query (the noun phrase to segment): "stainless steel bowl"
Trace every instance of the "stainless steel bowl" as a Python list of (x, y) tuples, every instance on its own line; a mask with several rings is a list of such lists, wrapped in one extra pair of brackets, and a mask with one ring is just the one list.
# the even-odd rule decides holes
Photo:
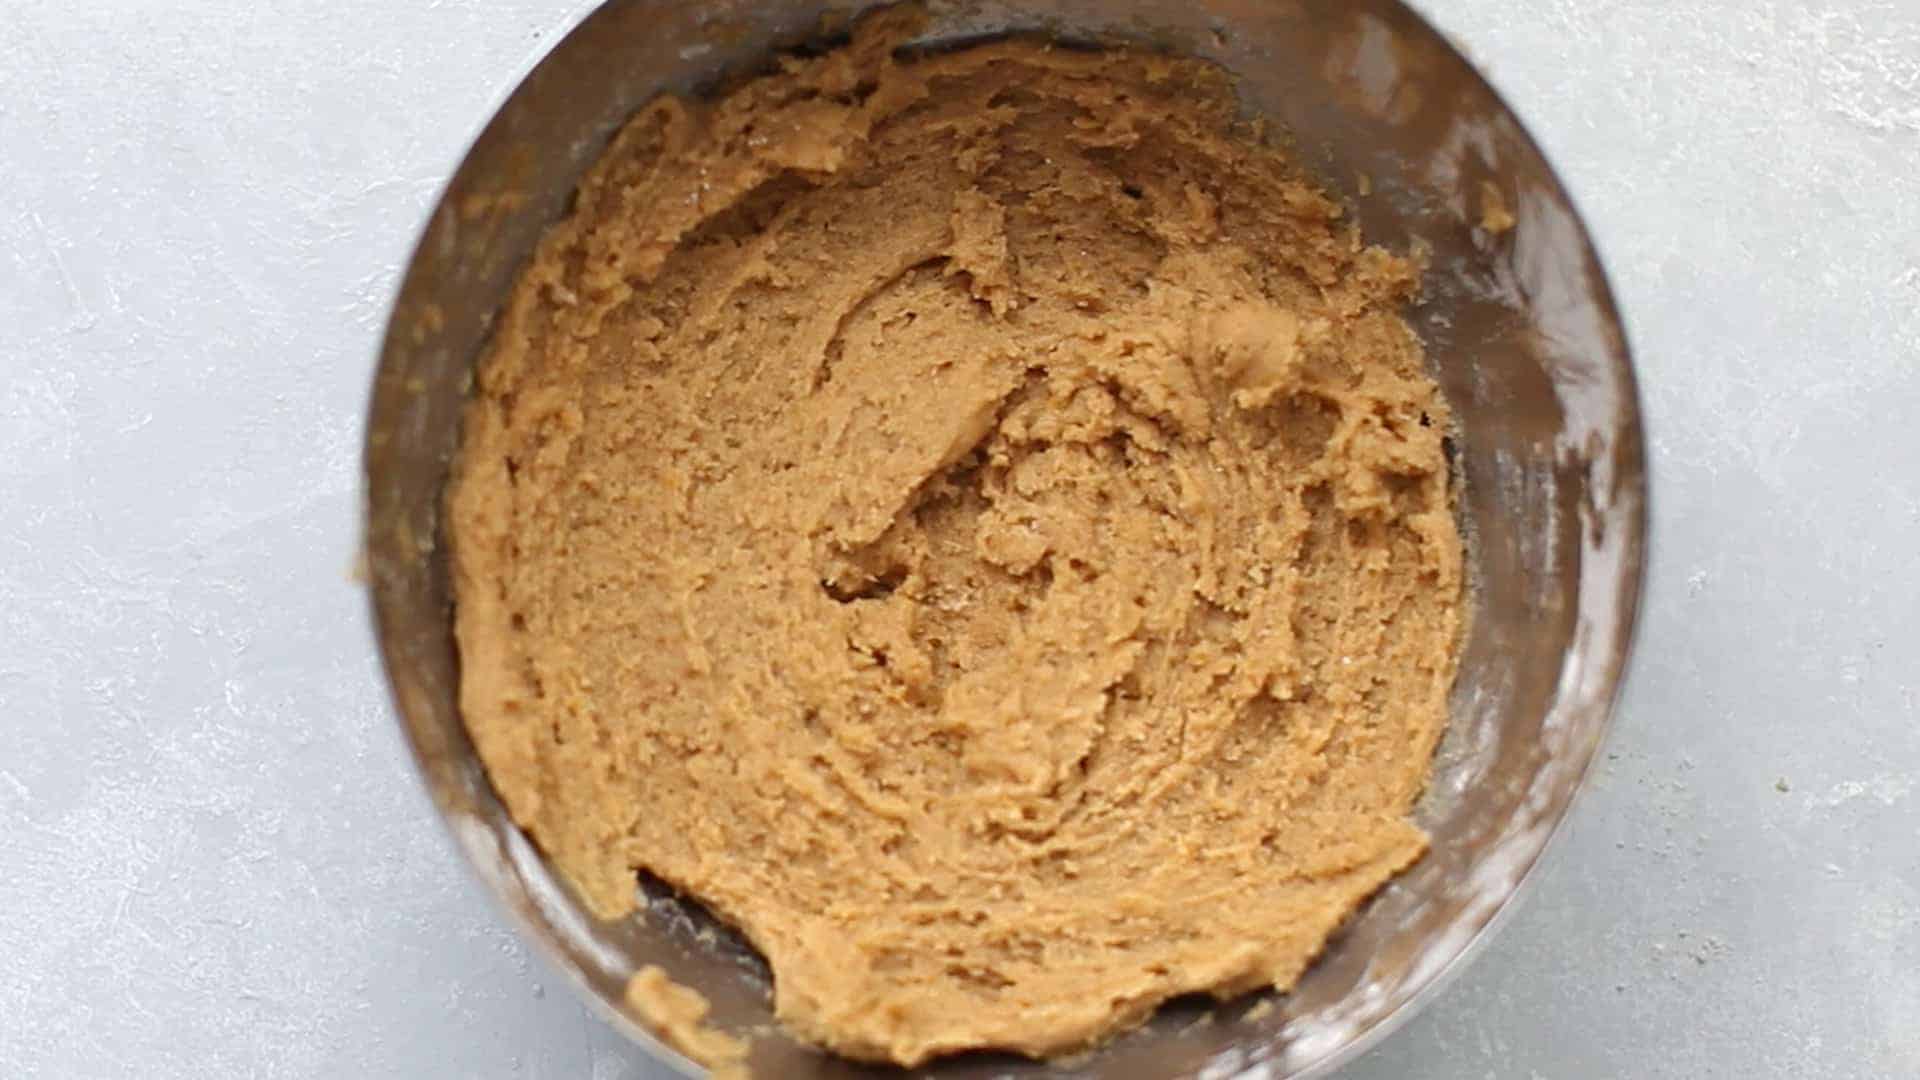
[[(1174, 1003), (1148, 1025), (1057, 1073), (1080, 1076), (1179, 1075), (1289, 1077), (1320, 1075), (1360, 1052), (1433, 995), (1507, 906), (1568, 808), (1599, 745), (1628, 651), (1645, 557), (1645, 464), (1633, 372), (1613, 298), (1581, 221), (1536, 144), (1469, 64), (1416, 15), (1391, 0), (933, 0), (927, 39), (946, 42), (1025, 30), (1085, 41), (1126, 40), (1203, 56), (1235, 73), (1247, 110), (1272, 119), (1332, 190), (1346, 196), (1372, 242), (1430, 251), (1426, 301), (1411, 314), (1460, 423), (1456, 449), (1474, 585), (1473, 619), (1432, 788), (1418, 814), (1433, 838), (1431, 854), (1368, 903), (1294, 991), (1269, 1005)], [(448, 580), (440, 537), (441, 495), (473, 364), (515, 272), (620, 121), (659, 92), (699, 93), (871, 5), (860, 0), (613, 0), (588, 18), (526, 78), (479, 137), (433, 213), (395, 304), (373, 393), (366, 453), (366, 547), (378, 637), (400, 715), (424, 778), (463, 852), (526, 935), (628, 1034), (668, 1063), (698, 1073), (619, 1009), (624, 983), (637, 966), (654, 962), (710, 997), (720, 1026), (758, 1032), (752, 1065), (769, 1077), (827, 1078), (871, 1073), (793, 1042), (772, 1026), (765, 972), (747, 949), (671, 897), (655, 896), (641, 915), (609, 925), (586, 915), (497, 802), (458, 716)], [(954, 1077), (1046, 1072), (1048, 1067), (998, 1058), (964, 1058), (935, 1070)], [(1481, 228), (1489, 196), (1512, 210), (1511, 231)]]

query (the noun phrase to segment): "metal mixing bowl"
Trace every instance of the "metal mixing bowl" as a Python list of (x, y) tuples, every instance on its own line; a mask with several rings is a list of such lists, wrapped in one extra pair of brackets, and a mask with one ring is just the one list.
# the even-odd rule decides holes
[[(1431, 996), (1509, 903), (1567, 809), (1599, 745), (1629, 647), (1645, 555), (1645, 464), (1633, 372), (1613, 299), (1581, 221), (1536, 144), (1469, 64), (1417, 16), (1390, 0), (933, 0), (926, 37), (939, 43), (1025, 30), (1085, 41), (1125, 40), (1207, 57), (1235, 73), (1248, 112), (1269, 117), (1335, 193), (1347, 198), (1371, 242), (1430, 251), (1425, 302), (1410, 314), (1459, 421), (1456, 450), (1474, 586), (1473, 618), (1432, 787), (1417, 814), (1434, 839), (1430, 854), (1368, 903), (1293, 991), (1272, 1004), (1175, 1002), (1144, 1028), (1057, 1072), (1079, 1076), (1317, 1076), (1360, 1052)], [(517, 269), (619, 123), (658, 92), (695, 93), (765, 64), (774, 51), (808, 42), (868, 4), (854, 0), (613, 0), (585, 20), (526, 78), (479, 137), (433, 213), (395, 304), (374, 389), (366, 451), (366, 549), (378, 637), (400, 716), (429, 788), (466, 856), (533, 942), (626, 1032), (666, 1062), (698, 1072), (619, 1010), (624, 982), (639, 965), (657, 963), (710, 998), (721, 1027), (758, 1032), (752, 1065), (764, 1076), (820, 1079), (870, 1073), (786, 1039), (771, 1023), (765, 972), (748, 950), (671, 896), (655, 896), (639, 916), (608, 925), (586, 915), (497, 802), (456, 710), (457, 667), (440, 525), (441, 495), (474, 362)], [(951, 1077), (1045, 1072), (1048, 1066), (974, 1056), (937, 1067)], [(1482, 229), (1487, 184), (1515, 217), (1511, 232)]]

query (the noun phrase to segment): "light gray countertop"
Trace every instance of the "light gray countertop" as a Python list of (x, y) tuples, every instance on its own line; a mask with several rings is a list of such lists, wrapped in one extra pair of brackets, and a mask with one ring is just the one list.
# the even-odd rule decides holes
[[(355, 541), (361, 412), (395, 271), (464, 143), (533, 59), (582, 14), (580, 0), (346, 0), (300, 5), (210, 0), (74, 5), (0, 0), (0, 660), (0, 1076), (663, 1078), (527, 953), (457, 862), (401, 750), (350, 567)], [(1920, 1077), (1920, 4), (1911, 0), (1426, 0), (1421, 6), (1478, 60), (1531, 124), (1588, 214), (1627, 314), (1643, 377), (1655, 479), (1653, 560), (1637, 658), (1602, 764), (1514, 918), (1440, 1001), (1345, 1074), (1347, 1078)]]

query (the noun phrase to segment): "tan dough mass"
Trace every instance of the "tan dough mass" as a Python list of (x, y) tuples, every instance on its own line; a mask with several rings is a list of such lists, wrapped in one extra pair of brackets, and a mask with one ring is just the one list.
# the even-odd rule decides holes
[(1015, 42), (897, 61), (898, 17), (867, 22), (850, 46), (746, 83), (710, 104), (658, 100), (627, 125), (525, 272), (481, 368), (450, 496), (462, 709), (505, 804), (601, 917), (635, 910), (637, 869), (659, 875), (741, 929), (772, 965), (778, 1018), (798, 1035), (849, 1055), (909, 1064), (968, 1047), (1066, 1053), (1139, 1021), (1171, 995), (1290, 986), (1353, 907), (1424, 851), (1409, 815), (1444, 723), (1461, 621), (1461, 556), (1442, 441), (1450, 420), (1399, 309), (1416, 289), (1416, 269), (1360, 238), (1287, 159), (1237, 128), (1227, 79), (1206, 65), (1127, 51), (1079, 52)]

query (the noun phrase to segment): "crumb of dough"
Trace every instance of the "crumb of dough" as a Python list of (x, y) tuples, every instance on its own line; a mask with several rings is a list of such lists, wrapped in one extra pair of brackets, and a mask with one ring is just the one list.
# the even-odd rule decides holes
[(670, 1045), (694, 1062), (707, 1068), (713, 1080), (744, 1080), (749, 1074), (745, 1067), (747, 1043), (711, 1027), (706, 1022), (710, 1007), (708, 1001), (697, 991), (674, 982), (659, 966), (648, 965), (636, 972), (629, 981), (625, 994), (626, 1004), (631, 1011)]
[(922, 56), (894, 55), (911, 27), (894, 11), (862, 22), (847, 48), (784, 64), (710, 102), (656, 99), (622, 130), (522, 275), (481, 365), (448, 498), (463, 714), (494, 785), (517, 820), (602, 918), (633, 913), (641, 869), (699, 900), (749, 938), (772, 966), (776, 1017), (798, 1036), (852, 1057), (910, 1065), (969, 1048), (1066, 1055), (1140, 1022), (1171, 996), (1291, 986), (1356, 906), (1425, 851), (1409, 817), (1444, 725), (1462, 618), (1462, 554), (1443, 443), (1452, 421), (1401, 311), (1418, 287), (1414, 263), (1364, 243), (1337, 203), (1238, 123), (1229, 78), (1210, 65), (1120, 49), (1092, 53), (1014, 41)]
[(1480, 183), (1481, 228), (1494, 237), (1500, 236), (1512, 230), (1518, 222), (1510, 210), (1500, 188), (1489, 180)]

